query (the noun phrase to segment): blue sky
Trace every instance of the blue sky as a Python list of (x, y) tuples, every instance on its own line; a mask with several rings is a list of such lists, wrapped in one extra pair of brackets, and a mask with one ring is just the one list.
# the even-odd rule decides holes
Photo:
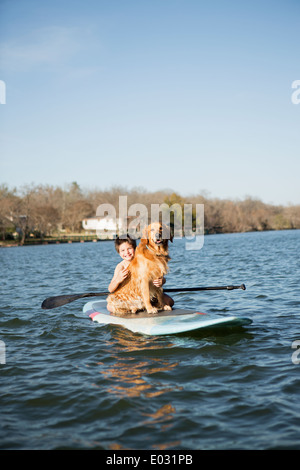
[(0, 182), (12, 187), (31, 183), (64, 186), (75, 180), (83, 189), (108, 189), (113, 186), (140, 187), (150, 191), (170, 188), (183, 195), (203, 193), (212, 198), (242, 199), (249, 196), (274, 204), (300, 204), (300, 104), (292, 104), (292, 82), (300, 79), (299, 45), (300, 41), (300, 2), (296, 0), (249, 1), (199, 0), (88, 0), (83, 1), (0, 0), (0, 79), (6, 83), (6, 104), (0, 104)]

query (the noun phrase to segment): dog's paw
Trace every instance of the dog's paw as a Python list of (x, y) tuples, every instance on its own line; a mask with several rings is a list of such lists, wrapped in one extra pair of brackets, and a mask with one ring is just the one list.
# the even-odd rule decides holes
[(163, 310), (170, 311), (172, 310), (172, 307), (168, 305), (165, 305), (163, 308)]
[(132, 307), (131, 308), (130, 310), (132, 311), (130, 312), (134, 314), (138, 312), (138, 308)]
[(156, 314), (158, 313), (158, 309), (157, 308), (152, 306), (150, 309), (147, 309), (147, 313), (152, 314)]

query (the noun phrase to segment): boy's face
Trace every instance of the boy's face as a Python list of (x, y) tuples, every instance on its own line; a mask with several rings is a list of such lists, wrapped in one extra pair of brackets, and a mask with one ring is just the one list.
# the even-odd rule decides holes
[(127, 261), (131, 261), (134, 257), (135, 251), (133, 247), (127, 242), (123, 242), (119, 247), (119, 253), (122, 259)]

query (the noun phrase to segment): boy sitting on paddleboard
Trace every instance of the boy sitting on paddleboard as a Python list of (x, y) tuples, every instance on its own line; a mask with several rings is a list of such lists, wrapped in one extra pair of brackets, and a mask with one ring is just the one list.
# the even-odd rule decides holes
[[(110, 293), (114, 292), (122, 281), (129, 275), (129, 270), (128, 268), (135, 254), (136, 244), (136, 240), (132, 239), (128, 236), (122, 239), (117, 237), (115, 241), (115, 246), (116, 250), (119, 254), (123, 260), (116, 266), (113, 277), (109, 285), (108, 289)], [(157, 287), (161, 287), (166, 281), (164, 277), (153, 280), (153, 284)], [(168, 305), (172, 307), (174, 304), (174, 300), (166, 294), (164, 292), (164, 302)], [(113, 309), (108, 302), (107, 307), (109, 312), (113, 313)]]

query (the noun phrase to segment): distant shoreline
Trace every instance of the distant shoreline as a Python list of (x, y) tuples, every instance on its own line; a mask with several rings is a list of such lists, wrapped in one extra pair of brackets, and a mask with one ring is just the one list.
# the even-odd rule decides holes
[[(200, 217), (197, 211), (197, 207), (203, 207), (205, 234), (232, 233), (244, 233), (254, 231), (262, 231), (292, 229), (300, 229), (300, 205), (278, 206), (264, 203), (258, 199), (247, 197), (243, 200), (222, 200), (214, 198), (208, 198), (200, 194), (196, 194), (186, 197), (170, 190), (150, 192), (142, 189), (128, 189), (119, 187), (103, 190), (97, 189), (89, 191), (83, 190), (75, 182), (63, 188), (41, 185), (33, 185), (18, 189), (10, 189), (5, 185), (0, 185), (0, 198), (1, 202), (0, 221), (0, 237), (4, 242), (0, 246), (14, 246), (52, 243), (56, 233), (57, 237), (55, 243), (66, 243), (60, 238), (65, 237), (69, 238), (75, 234), (81, 237), (84, 232), (92, 238), (97, 238), (96, 230), (91, 231), (83, 225), (84, 221), (95, 218), (95, 214), (99, 214), (98, 209), (109, 206), (114, 219), (119, 217), (124, 218), (124, 213), (138, 202), (143, 208), (148, 219), (154, 205), (161, 213), (169, 207), (169, 223), (175, 225), (175, 213), (177, 222), (182, 221), (182, 227), (185, 223), (185, 208), (188, 207), (193, 229), (195, 230)], [(109, 229), (104, 228), (103, 238), (113, 238)], [(69, 242), (81, 241), (72, 238)]]
[[(87, 236), (71, 235), (69, 236), (48, 238), (42, 239), (26, 239), (24, 244), (10, 240), (4, 241), (0, 241), (0, 248), (7, 248), (32, 246), (53, 245), (67, 244), (80, 243), (94, 243), (112, 241), (114, 240), (111, 238), (100, 239), (92, 236)], [(283, 229), (277, 229), (257, 230), (238, 232), (210, 232), (204, 234), (206, 235), (216, 235), (252, 233), (276, 232), (289, 231), (300, 230), (297, 228), (285, 228)]]
[(50, 244), (54, 245), (65, 244), (79, 243), (96, 242), (105, 241), (109, 241), (112, 239), (99, 239), (95, 236), (91, 237), (91, 236), (69, 236), (64, 237), (58, 237), (39, 239), (31, 238), (33, 239), (26, 239), (24, 243), (17, 242), (12, 240), (2, 241), (0, 243), (0, 248), (23, 246), (49, 245)]

